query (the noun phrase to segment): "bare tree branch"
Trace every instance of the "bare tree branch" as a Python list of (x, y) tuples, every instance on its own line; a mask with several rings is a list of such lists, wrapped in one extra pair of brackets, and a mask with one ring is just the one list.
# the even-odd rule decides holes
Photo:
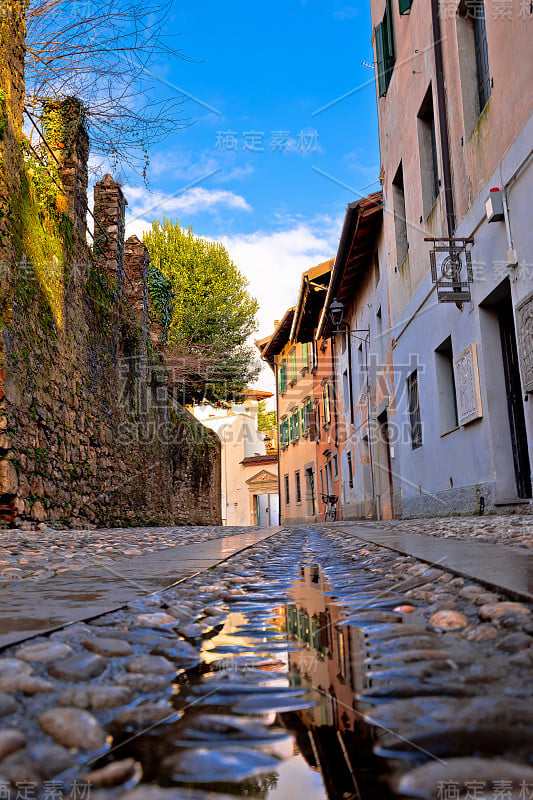
[(26, 14), (27, 36), (26, 71), (26, 102), (39, 113), (47, 99), (63, 99), (70, 96), (79, 96), (86, 108), (93, 153), (107, 160), (115, 171), (126, 165), (146, 173), (149, 148), (162, 140), (171, 132), (190, 124), (182, 109), (184, 98), (178, 94), (170, 95), (167, 87), (157, 81), (157, 72), (184, 55), (171, 46), (172, 42), (166, 32), (170, 27), (172, 0), (149, 1), (131, 0), (30, 0)]

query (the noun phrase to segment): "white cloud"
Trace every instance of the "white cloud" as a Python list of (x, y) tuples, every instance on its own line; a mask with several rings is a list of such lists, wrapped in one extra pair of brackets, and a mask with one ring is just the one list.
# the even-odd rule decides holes
[(220, 189), (212, 190), (201, 187), (196, 187), (179, 192), (174, 195), (158, 191), (151, 193), (144, 187), (137, 187), (125, 186), (123, 190), (128, 202), (126, 225), (127, 237), (135, 233), (140, 239), (142, 233), (150, 228), (151, 220), (160, 219), (164, 216), (184, 215), (189, 216), (200, 213), (216, 213), (222, 208), (248, 212), (252, 210), (245, 198), (230, 191)]
[[(335, 220), (324, 216), (311, 222), (298, 222), (283, 230), (271, 232), (259, 231), (249, 234), (222, 237), (222, 241), (232, 259), (249, 281), (251, 294), (259, 300), (258, 329), (255, 338), (261, 338), (273, 332), (275, 320), (281, 319), (287, 309), (296, 304), (303, 272), (335, 256), (342, 223), (342, 219)], [(271, 370), (265, 367), (258, 381), (258, 387), (273, 391), (273, 378)]]

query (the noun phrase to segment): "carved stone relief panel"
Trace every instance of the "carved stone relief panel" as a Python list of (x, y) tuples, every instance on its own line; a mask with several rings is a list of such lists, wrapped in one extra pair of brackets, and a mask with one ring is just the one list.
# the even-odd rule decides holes
[(454, 358), (454, 368), (459, 424), (465, 425), (483, 416), (481, 393), (478, 362), (477, 346), (474, 342)]
[(516, 307), (516, 319), (517, 341), (521, 373), (524, 390), (526, 392), (533, 392), (533, 292), (523, 301)]

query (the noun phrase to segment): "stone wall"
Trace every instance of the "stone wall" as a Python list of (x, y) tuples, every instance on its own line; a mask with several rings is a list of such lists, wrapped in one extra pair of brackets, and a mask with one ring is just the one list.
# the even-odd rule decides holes
[[(24, 33), (22, 17), (16, 14), (1, 19), (0, 61), (9, 66), (1, 72), (0, 98), (7, 98), (2, 107), (0, 147), (0, 253), (2, 272), (0, 303), (0, 525), (30, 528), (39, 522), (61, 527), (220, 523), (220, 444), (216, 436), (168, 397), (165, 358), (149, 336), (146, 279), (148, 264), (142, 243), (130, 240), (126, 249), (124, 239), (124, 199), (120, 186), (108, 175), (97, 185), (95, 203), (95, 242), (92, 250), (87, 246), (85, 225), (87, 136), (82, 119), (74, 117), (77, 104), (53, 105), (55, 120), (47, 134), (59, 159), (43, 170), (21, 142), (22, 95), (21, 90)], [(56, 169), (62, 191), (49, 179)], [(65, 125), (56, 124), (63, 114)]]

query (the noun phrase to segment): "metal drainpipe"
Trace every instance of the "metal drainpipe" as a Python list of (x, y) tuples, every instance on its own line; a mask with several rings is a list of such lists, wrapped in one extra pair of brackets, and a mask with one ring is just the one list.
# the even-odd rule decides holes
[(352, 361), (351, 338), (351, 328), (349, 324), (345, 322), (343, 323), (346, 327), (348, 358), (349, 391), (350, 413), (350, 421), (352, 426), (355, 426), (354, 411), (353, 393), (352, 368)]
[(279, 525), (282, 525), (282, 511), (281, 482), (281, 464), (280, 457), (281, 453), (280, 448), (280, 429), (279, 406), (279, 386), (278, 373), (279, 367), (277, 363), (275, 363), (276, 399), (276, 406), (277, 428), (276, 434), (278, 467), (278, 489)]
[[(332, 337), (331, 346), (331, 365), (332, 373), (333, 395), (333, 409), (334, 413), (335, 435), (335, 448), (338, 448), (338, 428), (337, 423), (338, 419), (337, 410), (337, 392), (336, 388), (337, 384), (336, 380), (335, 357), (335, 337)], [(337, 456), (338, 459), (338, 453)]]
[(455, 216), (452, 183), (452, 178), (446, 104), (442, 46), (442, 38), (439, 9), (439, 0), (431, 0), (431, 7), (434, 53), (436, 74), (435, 79), (438, 109), (444, 191), (448, 236), (453, 239), (455, 232)]
[(369, 450), (373, 501), (375, 508), (376, 520), (380, 520), (380, 505), (377, 498), (374, 470), (373, 440), (374, 428), (372, 417), (372, 410), (370, 392), (368, 353), (370, 345), (370, 331), (365, 339), (365, 364), (367, 388), (367, 417), (368, 415), (367, 425), (369, 433)]

